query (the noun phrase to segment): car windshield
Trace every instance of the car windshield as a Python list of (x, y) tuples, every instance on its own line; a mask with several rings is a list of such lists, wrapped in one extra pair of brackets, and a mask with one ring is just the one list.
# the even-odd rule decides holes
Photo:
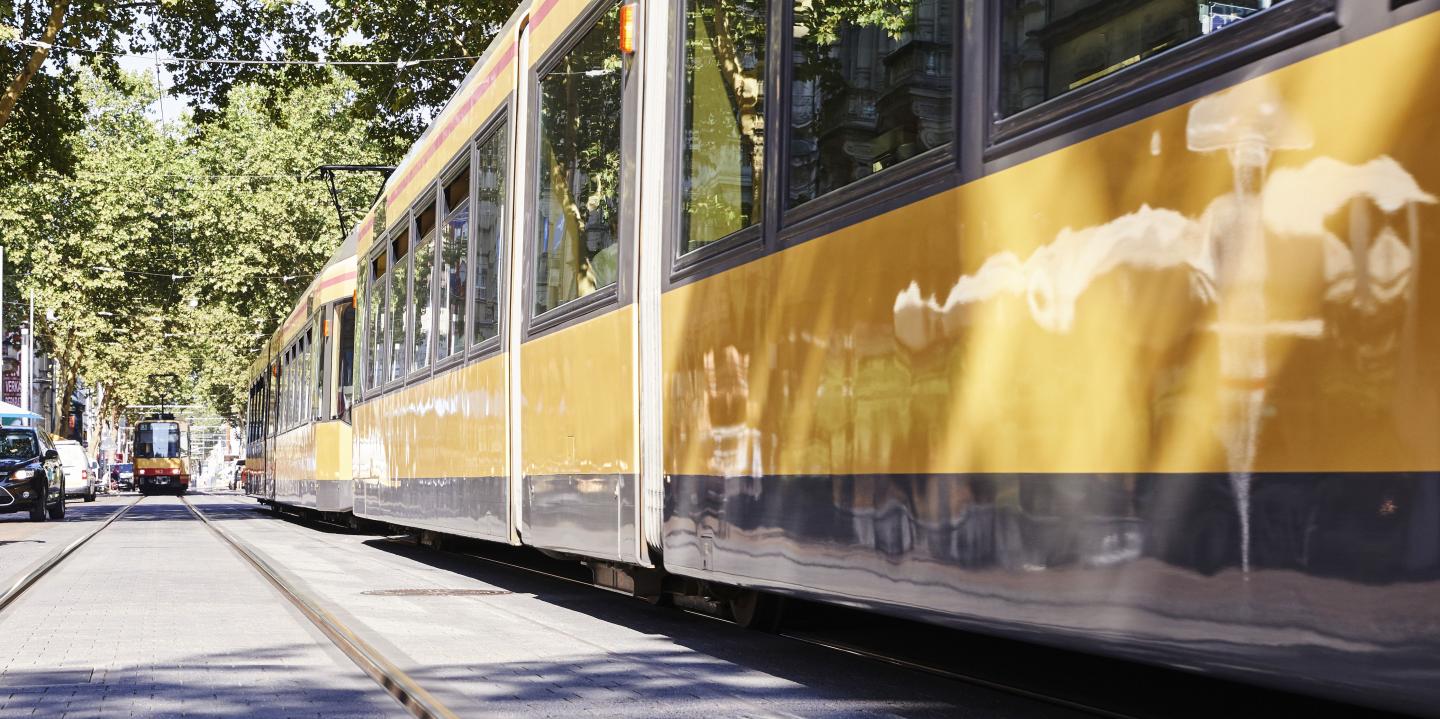
[(132, 471), (133, 467), (132, 463), (122, 463), (115, 465), (119, 471), (123, 472), (127, 472)]
[(150, 422), (137, 426), (135, 434), (134, 457), (139, 458), (176, 458), (180, 456), (180, 436), (177, 424), (172, 422)]
[(0, 431), (0, 459), (28, 459), (38, 455), (35, 437), (32, 430), (21, 430), (7, 429)]

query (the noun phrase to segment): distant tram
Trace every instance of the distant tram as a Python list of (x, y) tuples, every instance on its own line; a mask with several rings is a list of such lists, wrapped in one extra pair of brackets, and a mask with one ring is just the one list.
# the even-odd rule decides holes
[(189, 455), (189, 424), (164, 413), (137, 423), (134, 434), (133, 465), (135, 480), (141, 495), (172, 493), (178, 496), (183, 495), (188, 491), (191, 479)]

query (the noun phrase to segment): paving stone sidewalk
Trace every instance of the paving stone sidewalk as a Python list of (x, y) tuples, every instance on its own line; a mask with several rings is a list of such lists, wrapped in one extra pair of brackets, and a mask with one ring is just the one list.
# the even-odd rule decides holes
[(271, 564), (307, 586), (328, 607), (461, 716), (608, 717), (1071, 717), (1064, 709), (813, 647), (668, 609), (655, 608), (628, 597), (364, 535), (329, 532), (272, 517), (251, 500), (232, 496), (197, 497), (193, 501), (220, 525), (266, 555)]
[(53, 571), (0, 616), (0, 717), (241, 717), (288, 718), (311, 717), (406, 717), (399, 705), (334, 648), (275, 591), (174, 498), (152, 497), (143, 501)]

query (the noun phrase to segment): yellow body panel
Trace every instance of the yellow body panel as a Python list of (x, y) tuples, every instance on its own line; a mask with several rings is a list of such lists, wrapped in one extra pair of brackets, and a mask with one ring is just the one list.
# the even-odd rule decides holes
[(394, 484), (401, 478), (497, 477), (506, 475), (506, 440), (504, 355), (499, 355), (456, 369), (444, 371), (426, 382), (400, 389), (355, 407), (356, 479), (368, 482)]
[(277, 482), (309, 480), (316, 478), (317, 460), (314, 425), (306, 423), (281, 434), (275, 438), (273, 447), (270, 451), (274, 476)]
[(180, 469), (182, 474), (188, 474), (188, 458), (133, 458), (133, 467), (135, 470), (144, 469)]
[(623, 474), (635, 472), (635, 402), (633, 372), (633, 306), (627, 306), (524, 344), (521, 350), (522, 393), (522, 466), (525, 475), (600, 474)]
[(1438, 278), (1440, 94), (1431, 89), (1440, 51), (1440, 17), (1430, 16), (1298, 64), (664, 295), (666, 472), (707, 475), (1024, 472), (1188, 472), (1440, 470), (1440, 331), (1440, 294), (1422, 278)]
[[(576, 19), (592, 5), (591, 0), (537, 0), (531, 11), (529, 50), (530, 67), (534, 67), (546, 53), (574, 23)], [(617, 46), (619, 41), (617, 36), (616, 40)]]
[(352, 428), (341, 420), (304, 424), (276, 437), (273, 451), (273, 464), (277, 481), (341, 481), (348, 482), (352, 480), (350, 469), (351, 460)]

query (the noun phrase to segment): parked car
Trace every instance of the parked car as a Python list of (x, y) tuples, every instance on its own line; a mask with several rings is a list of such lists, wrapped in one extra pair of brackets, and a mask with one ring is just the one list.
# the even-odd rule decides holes
[(0, 513), (29, 511), (31, 521), (43, 521), (47, 518), (62, 519), (65, 513), (65, 492), (59, 458), (56, 448), (32, 427), (0, 427)]
[(125, 491), (129, 491), (134, 489), (133, 463), (115, 463), (111, 469), (113, 478), (117, 485), (118, 489)]
[(55, 443), (59, 456), (64, 477), (64, 493), (66, 497), (83, 497), (86, 502), (96, 501), (96, 478), (92, 477), (89, 467), (89, 461), (80, 443), (73, 440), (62, 440)]

